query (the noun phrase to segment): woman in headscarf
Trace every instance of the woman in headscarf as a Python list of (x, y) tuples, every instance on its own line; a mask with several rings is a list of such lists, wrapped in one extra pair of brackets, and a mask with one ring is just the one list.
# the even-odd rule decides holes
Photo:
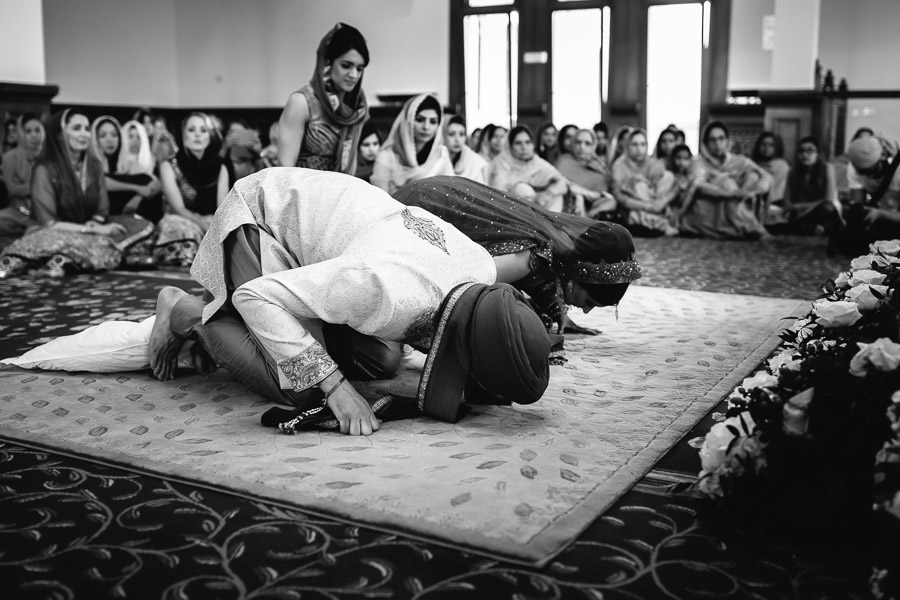
[(770, 190), (771, 177), (748, 157), (730, 153), (730, 137), (727, 127), (719, 121), (712, 121), (704, 127), (701, 137), (702, 146), (700, 155), (694, 159), (693, 168), (698, 181), (692, 204), (681, 215), (678, 226), (682, 233), (715, 238), (744, 239), (760, 239), (768, 236), (759, 215), (760, 196)]
[(608, 157), (607, 164), (611, 170), (613, 163), (624, 153), (627, 144), (626, 139), (633, 129), (632, 125), (625, 125), (618, 128), (615, 135), (608, 145)]
[(478, 153), (490, 163), (495, 158), (508, 149), (507, 136), (508, 131), (505, 127), (493, 124), (489, 124), (482, 130), (478, 146)]
[(9, 206), (0, 210), (0, 236), (21, 236), (31, 223), (31, 177), (34, 164), (44, 140), (44, 128), (38, 116), (32, 113), (25, 113), (18, 118), (17, 123), (19, 145), (4, 154), (2, 158), (2, 178), (8, 192)]
[(674, 176), (671, 172), (667, 171), (663, 162), (648, 155), (648, 144), (646, 132), (642, 129), (636, 128), (626, 137), (624, 154), (612, 165), (612, 192), (620, 207), (627, 211), (627, 225), (633, 234), (674, 236), (678, 234), (678, 229), (674, 227), (668, 205), (674, 198), (673, 188)]
[(466, 121), (461, 115), (454, 115), (448, 119), (444, 132), (444, 138), (455, 174), (480, 183), (486, 183), (488, 174), (489, 164), (484, 158), (469, 147), (466, 143)]
[(632, 237), (624, 227), (580, 216), (549, 211), (535, 204), (486, 186), (454, 178), (435, 177), (408, 184), (394, 194), (395, 199), (409, 206), (418, 206), (448, 222), (489, 251), (497, 266), (497, 281), (511, 284), (529, 295), (534, 308), (549, 329), (555, 326), (560, 333), (597, 333), (574, 325), (566, 316), (566, 305), (577, 306), (588, 312), (595, 306), (617, 306), (631, 282), (641, 277), (641, 269), (634, 256), (635, 249)]
[(488, 180), (488, 184), (497, 189), (532, 201), (549, 210), (559, 212), (563, 212), (565, 195), (568, 191), (568, 181), (553, 165), (536, 155), (533, 137), (529, 128), (521, 125), (513, 128), (509, 134), (509, 149), (498, 156), (491, 162)]
[(560, 156), (557, 165), (558, 170), (572, 183), (576, 184), (600, 195), (596, 200), (585, 200), (582, 211), (575, 212), (600, 220), (618, 222), (622, 221), (622, 216), (617, 209), (615, 198), (610, 192), (611, 175), (604, 161), (595, 154), (596, 138), (592, 130), (583, 129), (578, 131), (575, 135), (572, 154), (565, 154)]
[[(530, 129), (526, 126), (516, 126), (509, 133), (509, 149), (493, 160), (490, 167), (488, 182), (492, 187), (534, 202), (552, 211), (561, 212), (583, 212), (584, 203), (598, 200), (601, 194), (570, 182), (552, 165), (536, 155), (534, 142)], [(568, 192), (572, 193), (572, 206), (566, 206)]]
[(363, 127), (360, 137), (357, 152), (357, 165), (355, 176), (369, 183), (373, 172), (375, 160), (383, 142), (382, 135), (371, 121), (367, 121)]
[(454, 171), (441, 134), (443, 127), (443, 109), (435, 96), (427, 93), (410, 98), (394, 121), (390, 132), (384, 144), (377, 155), (370, 182), (390, 193), (408, 182), (427, 177), (438, 175), (453, 175)]
[(558, 131), (555, 125), (551, 122), (546, 122), (540, 126), (537, 132), (537, 152), (538, 156), (554, 165), (559, 154), (558, 137)]
[(116, 119), (110, 116), (105, 115), (95, 119), (91, 127), (93, 150), (100, 159), (104, 174), (104, 178), (110, 205), (110, 215), (133, 214), (137, 212), (142, 201), (157, 195), (160, 191), (159, 179), (154, 175), (155, 163), (146, 131), (143, 125), (134, 120), (126, 122), (126, 127), (121, 127)]
[(59, 277), (68, 272), (86, 272), (110, 269), (118, 266), (126, 249), (152, 234), (153, 225), (145, 221), (128, 217), (110, 217), (102, 166), (90, 148), (90, 126), (87, 116), (75, 109), (67, 109), (51, 118), (46, 128), (47, 139), (33, 169), (31, 185), (33, 216), (39, 226), (5, 248), (0, 256), (0, 277), (10, 276), (31, 268), (45, 266), (47, 275)]
[(770, 131), (765, 131), (757, 138), (750, 158), (771, 176), (772, 184), (767, 196), (767, 204), (780, 203), (784, 197), (787, 178), (791, 167), (790, 163), (783, 157), (784, 147), (781, 137)]
[(368, 116), (368, 106), (361, 86), (364, 70), (369, 63), (369, 53), (365, 38), (357, 29), (344, 23), (338, 23), (321, 41), (317, 50), (315, 71), (309, 84), (291, 94), (281, 115), (277, 142), (279, 165), (296, 166), (354, 174), (356, 166), (356, 151), (362, 127)]
[(222, 143), (220, 135), (209, 116), (195, 111), (184, 120), (182, 131), (182, 147), (171, 161), (165, 161), (160, 166), (160, 177), (166, 205), (166, 215), (158, 222), (159, 235), (154, 246), (154, 255), (158, 263), (166, 265), (189, 266), (220, 202), (224, 199), (228, 191), (228, 173), (220, 153)]
[(556, 150), (556, 156), (554, 161), (549, 161), (556, 166), (563, 156), (572, 156), (574, 147), (574, 138), (579, 128), (573, 124), (568, 124), (559, 129)]

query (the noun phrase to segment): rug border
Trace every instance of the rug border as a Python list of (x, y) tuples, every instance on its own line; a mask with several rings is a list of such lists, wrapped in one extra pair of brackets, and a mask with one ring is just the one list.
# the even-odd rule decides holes
[[(197, 473), (186, 468), (141, 457), (130, 457), (128, 464), (115, 457), (121, 454), (104, 449), (86, 447), (80, 444), (0, 425), (0, 437), (12, 443), (30, 444), (50, 453), (55, 453), (215, 491), (221, 491), (255, 501), (277, 504), (294, 511), (335, 519), (358, 526), (403, 536), (452, 549), (526, 566), (543, 567), (562, 552), (606, 510), (633, 487), (664, 455), (776, 348), (781, 341), (777, 334), (795, 317), (788, 317), (758, 343), (744, 359), (722, 377), (702, 398), (695, 400), (664, 430), (660, 432), (622, 468), (602, 483), (602, 487), (616, 487), (619, 491), (611, 492), (595, 489), (587, 493), (582, 501), (534, 535), (528, 543), (516, 547), (515, 554), (511, 554), (512, 544), (508, 541), (449, 531), (428, 523), (418, 522), (416, 530), (384, 513), (355, 506), (351, 515), (333, 504), (313, 497), (296, 498), (296, 494), (255, 483), (241, 482), (240, 488), (234, 486), (233, 479), (212, 473), (202, 473), (203, 480), (191, 479)], [(672, 291), (735, 296), (731, 294), (676, 289)], [(656, 458), (651, 462), (636, 459), (651, 452)], [(809, 301), (799, 301), (789, 313), (808, 305)], [(791, 300), (756, 296), (747, 297), (786, 302)], [(471, 540), (478, 540), (479, 546), (473, 546)], [(650, 288), (665, 291), (671, 288)], [(273, 431), (272, 436), (282, 435)]]

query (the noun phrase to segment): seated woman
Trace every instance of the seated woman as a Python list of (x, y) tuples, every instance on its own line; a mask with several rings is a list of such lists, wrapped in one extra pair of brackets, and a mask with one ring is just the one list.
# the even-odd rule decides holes
[(673, 212), (675, 226), (677, 227), (681, 213), (689, 209), (699, 180), (692, 166), (693, 160), (693, 155), (689, 147), (684, 144), (678, 144), (670, 152), (666, 167), (674, 175), (674, 181), (672, 186), (670, 207)]
[(837, 192), (834, 167), (821, 157), (818, 141), (814, 137), (808, 136), (799, 140), (795, 165), (789, 171), (783, 197), (780, 206), (782, 216), (780, 229), (808, 234), (817, 232), (827, 234), (834, 233), (842, 227), (843, 223), (841, 208)]
[(673, 148), (677, 145), (677, 141), (675, 131), (667, 128), (668, 129), (663, 130), (658, 137), (653, 157), (661, 161), (665, 164)]
[(771, 176), (772, 184), (766, 199), (766, 205), (764, 214), (767, 222), (769, 217), (767, 209), (774, 204), (780, 204), (784, 196), (787, 177), (791, 167), (789, 162), (783, 158), (784, 149), (782, 139), (772, 132), (766, 131), (757, 138), (750, 158)]
[(577, 132), (574, 139), (573, 153), (561, 155), (557, 165), (558, 169), (570, 182), (600, 195), (595, 199), (584, 200), (584, 195), (577, 195), (582, 201), (580, 205), (576, 204), (574, 214), (585, 215), (598, 220), (618, 222), (622, 221), (622, 216), (617, 209), (617, 203), (610, 191), (610, 174), (605, 163), (595, 154), (596, 142), (593, 130), (583, 129)]
[(690, 207), (682, 213), (679, 223), (679, 230), (684, 234), (716, 238), (739, 239), (759, 239), (769, 237), (760, 219), (759, 209), (761, 196), (769, 191), (771, 184), (770, 176), (748, 157), (732, 154), (729, 150), (731, 144), (727, 127), (718, 120), (705, 125), (701, 136), (702, 146), (701, 154), (694, 159), (693, 167), (695, 176), (699, 181)]
[(454, 175), (453, 168), (441, 133), (443, 126), (443, 109), (435, 96), (431, 94), (421, 94), (408, 100), (394, 122), (384, 146), (380, 149), (376, 158), (370, 182), (391, 194), (407, 182), (435, 175)]
[(91, 128), (92, 146), (101, 163), (110, 204), (110, 215), (135, 214), (143, 201), (153, 198), (161, 191), (158, 178), (154, 175), (155, 165), (148, 137), (143, 125), (134, 120), (127, 122), (127, 129), (119, 126), (118, 121), (110, 116), (101, 116), (94, 120)]
[(537, 130), (537, 152), (538, 156), (552, 164), (555, 164), (559, 153), (558, 140), (558, 130), (552, 122), (546, 122)]
[(565, 177), (552, 165), (536, 155), (534, 142), (530, 129), (521, 125), (513, 128), (509, 134), (509, 149), (494, 159), (490, 166), (488, 184), (497, 189), (533, 202), (551, 211), (562, 212), (564, 208), (565, 196), (569, 188), (569, 184)]
[(381, 134), (371, 121), (367, 121), (363, 126), (360, 136), (359, 143), (357, 149), (357, 163), (355, 176), (367, 182), (370, 182), (376, 157), (381, 147), (383, 140)]
[(0, 277), (7, 277), (35, 267), (46, 266), (47, 275), (61, 276), (70, 271), (86, 272), (110, 269), (118, 266), (125, 251), (132, 245), (152, 235), (153, 227), (149, 222), (131, 217), (109, 217), (109, 205), (101, 163), (90, 149), (90, 130), (87, 116), (75, 109), (67, 109), (51, 118), (47, 128), (47, 138), (33, 170), (31, 188), (33, 216), (39, 226), (5, 248), (0, 256)]
[(625, 150), (627, 145), (627, 138), (633, 129), (633, 127), (629, 125), (625, 125), (618, 128), (615, 135), (612, 139), (608, 146), (608, 158), (607, 163), (610, 169), (619, 157), (621, 157)]
[(557, 167), (560, 160), (565, 156), (573, 156), (574, 138), (579, 128), (572, 124), (568, 124), (560, 128), (557, 138), (557, 150), (555, 160), (550, 163)]
[(466, 145), (466, 121), (461, 115), (454, 115), (448, 119), (444, 132), (444, 139), (456, 175), (481, 183), (486, 183), (488, 174), (489, 163), (480, 155)]
[(493, 124), (489, 124), (482, 131), (478, 147), (479, 153), (489, 163), (503, 152), (508, 149), (507, 140), (507, 128)]
[(220, 136), (209, 117), (205, 113), (193, 112), (185, 119), (182, 128), (182, 147), (172, 160), (163, 162), (160, 166), (160, 178), (166, 206), (166, 214), (157, 225), (159, 233), (154, 248), (154, 256), (159, 264), (166, 265), (189, 266), (217, 208), (228, 192), (228, 173), (219, 152), (222, 144)]
[(674, 225), (669, 205), (673, 198), (672, 187), (674, 180), (673, 174), (667, 171), (663, 162), (648, 155), (648, 146), (646, 133), (643, 129), (637, 128), (632, 130), (626, 139), (626, 148), (624, 154), (612, 165), (612, 186), (613, 194), (620, 207), (627, 211), (627, 227), (636, 235), (664, 235), (673, 236), (678, 234), (678, 229)]
[(641, 276), (641, 269), (634, 256), (635, 249), (632, 237), (624, 227), (580, 216), (555, 212), (487, 186), (448, 177), (435, 177), (408, 184), (394, 194), (395, 199), (409, 206), (418, 206), (448, 222), (489, 251), (497, 266), (497, 281), (511, 284), (529, 295), (533, 306), (549, 330), (555, 326), (560, 333), (598, 333), (573, 324), (566, 316), (566, 305), (577, 306), (587, 312), (598, 306), (613, 306), (619, 303), (630, 283)]
[(18, 145), (4, 154), (2, 158), (2, 178), (7, 188), (9, 205), (0, 210), (0, 236), (16, 237), (24, 234), (31, 221), (31, 179), (33, 167), (44, 141), (44, 128), (38, 116), (32, 113), (25, 113), (18, 118), (17, 123), (18, 131), (17, 135)]

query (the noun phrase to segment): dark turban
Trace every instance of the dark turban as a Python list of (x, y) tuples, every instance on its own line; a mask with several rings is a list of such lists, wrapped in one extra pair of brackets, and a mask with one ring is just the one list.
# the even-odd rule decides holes
[(518, 290), (507, 284), (464, 284), (454, 289), (445, 299), (438, 316), (431, 349), (428, 354), (418, 392), (419, 407), (426, 415), (454, 423), (460, 417), (459, 408), (462, 402), (497, 404), (532, 404), (542, 396), (549, 382), (549, 362), (552, 342), (542, 322)]

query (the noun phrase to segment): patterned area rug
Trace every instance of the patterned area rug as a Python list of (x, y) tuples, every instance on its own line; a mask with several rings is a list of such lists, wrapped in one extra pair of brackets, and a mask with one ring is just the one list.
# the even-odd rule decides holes
[[(640, 478), (656, 461), (775, 346), (773, 335), (795, 311), (796, 301), (636, 287), (627, 296), (617, 321), (612, 310), (574, 317), (578, 323), (603, 329), (602, 336), (573, 338), (569, 341), (570, 363), (553, 369), (551, 388), (539, 404), (524, 407), (479, 409), (455, 426), (424, 419), (389, 423), (375, 437), (354, 439), (335, 434), (279, 435), (258, 425), (258, 416), (269, 405), (219, 372), (212, 376), (193, 376), (166, 383), (155, 382), (144, 372), (111, 376), (13, 371), (1, 372), (0, 429), (4, 435), (196, 481), (203, 481), (258, 496), (508, 559), (540, 564), (550, 559)], [(370, 385), (370, 392), (414, 384), (415, 358), (397, 380)]]

